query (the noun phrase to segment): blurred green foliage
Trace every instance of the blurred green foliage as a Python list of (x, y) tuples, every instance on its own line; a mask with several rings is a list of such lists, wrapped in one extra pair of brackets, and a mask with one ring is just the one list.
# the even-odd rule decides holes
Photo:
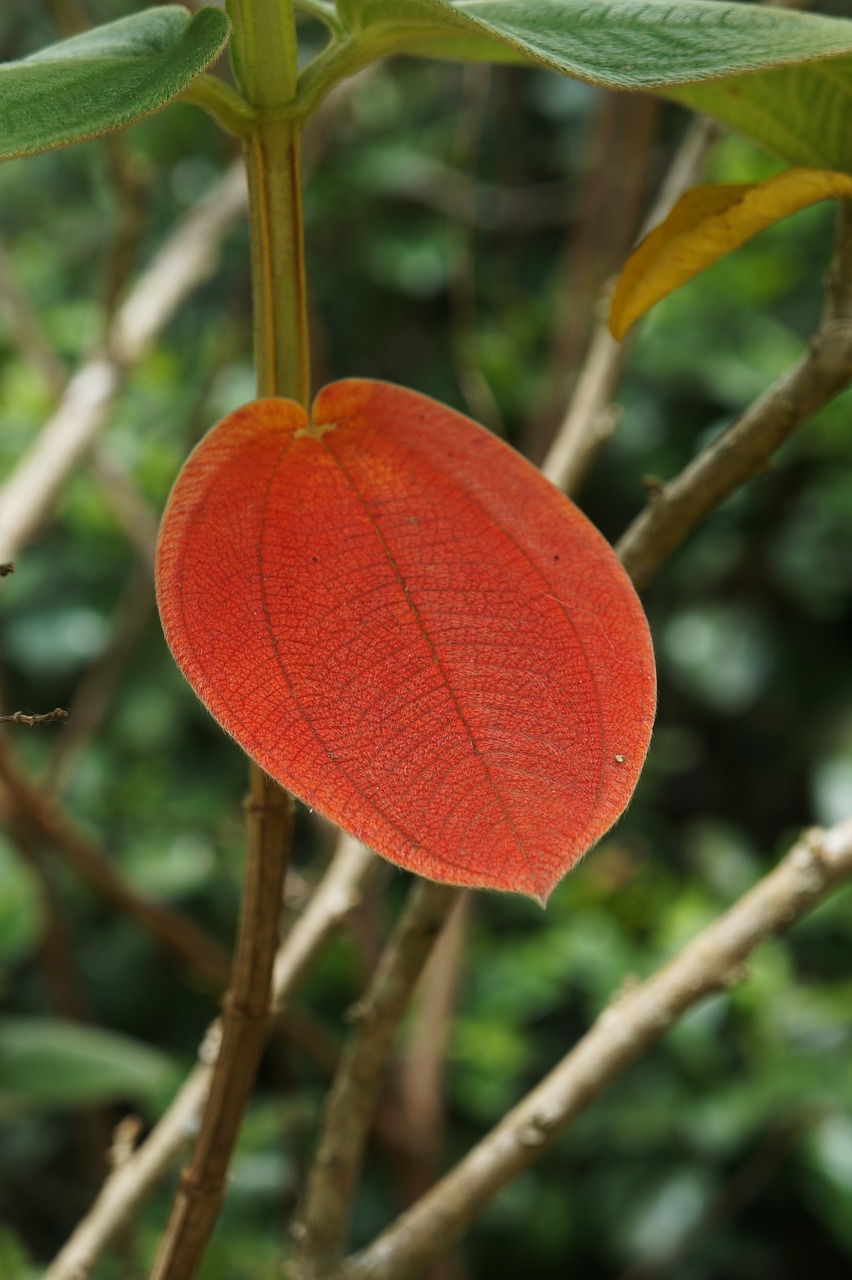
[[(803, 826), (852, 812), (852, 398), (847, 392), (782, 448), (774, 472), (730, 499), (674, 556), (646, 597), (660, 664), (660, 716), (646, 772), (626, 818), (557, 890), (545, 915), (524, 900), (476, 896), (447, 1056), (448, 1160), (458, 1156), (569, 1048), (615, 990), (652, 970), (759, 877)], [(549, 1157), (500, 1195), (465, 1247), (471, 1276), (790, 1280), (847, 1277), (852, 1263), (851, 893), (847, 888), (754, 958), (744, 985), (704, 1003), (583, 1117)], [(402, 61), (375, 69), (307, 139), (306, 210), (316, 384), (352, 373), (397, 380), (466, 410), (464, 371), (482, 370), (510, 441), (535, 452), (531, 420), (552, 378), (547, 353), (573, 288), (560, 265), (581, 217), (583, 184), (600, 180), (606, 156), (589, 165), (589, 142), (603, 98), (587, 86), (513, 68), (470, 76), (460, 67)], [(99, 1175), (92, 1139), (130, 1111), (151, 1123), (192, 1056), (216, 1003), (130, 922), (105, 909), (47, 847), (21, 861), (11, 832), (0, 846), (0, 1211), (0, 1274), (13, 1280), (36, 1276), (88, 1205)], [(821, 205), (775, 227), (662, 303), (640, 328), (620, 397), (624, 415), (578, 499), (611, 539), (644, 504), (643, 476), (670, 477), (797, 356), (819, 316), (833, 209)], [(245, 763), (183, 687), (149, 611), (93, 740), (59, 773), (65, 803), (134, 886), (179, 906), (230, 944), (239, 890)], [(92, 471), (78, 471), (49, 522), (0, 586), (2, 679), (8, 710), (73, 706), (80, 681), (104, 666), (129, 599), (147, 601), (151, 588)], [(212, 422), (252, 394), (246, 230), (228, 239), (216, 274), (183, 308), (121, 393), (102, 447), (157, 510), (186, 452)], [(101, 142), (0, 167), (2, 247), (69, 370), (99, 338), (108, 259), (121, 215)], [(276, 1275), (327, 1076), (300, 1041), (274, 1040), (241, 1142), (229, 1199), (203, 1273), (210, 1280), (259, 1280)], [(122, 136), (145, 190), (146, 225), (134, 252), (134, 274), (235, 153), (202, 114), (178, 105)], [(312, 974), (301, 999), (334, 1045), (346, 1034), (341, 1012), (358, 994), (407, 884), (405, 875), (383, 870), (373, 899)], [(53, 397), (0, 318), (0, 470), (6, 474), (47, 417)], [(171, 1185), (162, 1188), (99, 1277), (141, 1277), (164, 1217)], [(362, 1244), (400, 1207), (380, 1150), (367, 1171), (353, 1233)], [(69, 1031), (45, 957), (47, 924), (59, 918), (87, 1030)], [(18, 56), (56, 37), (48, 13), (6, 7), (0, 14), (0, 59)], [(741, 139), (725, 136), (711, 153), (711, 180), (755, 180), (774, 163)], [(295, 854), (298, 874), (316, 880), (333, 837), (314, 817), (299, 814)], [(32, 769), (45, 770), (71, 723), (7, 735)], [(685, 128), (686, 116), (666, 107), (649, 164), (658, 176)], [(104, 21), (134, 6), (101, 0), (90, 13)], [(31, 1066), (51, 1043), (55, 1070)], [(58, 900), (44, 898), (45, 869)]]

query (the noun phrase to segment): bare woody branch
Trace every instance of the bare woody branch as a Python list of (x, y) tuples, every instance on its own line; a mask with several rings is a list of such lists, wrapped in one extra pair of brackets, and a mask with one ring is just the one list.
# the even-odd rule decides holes
[(231, 983), (223, 1006), (221, 1040), (190, 1164), (184, 1171), (151, 1275), (151, 1280), (192, 1280), (216, 1223), (226, 1190), (227, 1172), (254, 1082), (270, 1022), (272, 969), (277, 949), (284, 882), (290, 854), (293, 819), (293, 798), (252, 764), (246, 810), (246, 868)]
[(183, 221), (163, 245), (116, 313), (107, 333), (106, 354), (94, 355), (70, 378), (55, 411), (0, 491), (0, 556), (11, 559), (47, 515), (66, 478), (86, 454), (105, 423), (111, 406), (130, 369), (137, 364), (186, 297), (209, 276), (216, 264), (220, 243), (245, 210), (246, 196), (242, 165), (234, 164)]
[(107, 1177), (91, 1210), (77, 1225), (71, 1237), (44, 1273), (43, 1280), (85, 1280), (101, 1256), (132, 1222), (154, 1187), (165, 1177), (197, 1132), (200, 1113), (209, 1089), (212, 1072), (211, 1054), (215, 1055), (218, 1040), (210, 1035), (201, 1060), (193, 1069), (169, 1107), (143, 1144)]
[[(140, 1148), (128, 1157), (106, 1180), (94, 1204), (45, 1273), (43, 1280), (85, 1280), (96, 1262), (134, 1218), (154, 1187), (165, 1177), (198, 1131), (202, 1107), (208, 1092), (221, 1034), (218, 1022), (210, 1027), (199, 1052), (199, 1061), (169, 1107)], [(364, 881), (376, 862), (375, 855), (348, 836), (341, 836), (334, 858), (309, 903), (279, 949), (275, 960), (272, 1005), (276, 1011), (286, 1010), (305, 975), (330, 938), (360, 900)]]
[(446, 1055), (474, 896), (472, 891), (466, 889), (457, 895), (447, 923), (432, 952), (417, 989), (407, 1023), (405, 1042), (379, 1106), (373, 1134), (381, 1143), (400, 1209), (413, 1203), (433, 1185), (441, 1173), (447, 1126), (444, 1080), (447, 1066)]
[(804, 355), (670, 483), (661, 488), (621, 538), (616, 549), (635, 585), (640, 589), (648, 584), (669, 554), (703, 518), (739, 486), (762, 473), (775, 449), (800, 425), (852, 382), (852, 201), (841, 202), (834, 252), (827, 279), (827, 297), (823, 316)]
[[(597, 453), (610, 437), (618, 420), (618, 411), (613, 400), (629, 351), (629, 341), (617, 342), (609, 333), (604, 307), (607, 297), (601, 300), (601, 310), (589, 348), (568, 407), (541, 468), (546, 478), (569, 494), (573, 493)], [(642, 234), (663, 219), (683, 192), (696, 181), (709, 147), (716, 135), (715, 125), (703, 118), (698, 118), (690, 126), (671, 163), (644, 226)]]
[(421, 881), (413, 887), (407, 905), (381, 957), (370, 986), (353, 1014), (357, 1022), (346, 1046), (327, 1106), (317, 1153), (307, 1181), (304, 1206), (294, 1230), (298, 1246), (291, 1274), (299, 1280), (320, 1280), (343, 1256), (352, 1201), (363, 1152), (386, 1071), (395, 1034), (424, 965), (459, 892), (452, 887)]
[(584, 1037), (541, 1082), (433, 1189), (339, 1272), (347, 1280), (399, 1280), (420, 1271), (454, 1244), (505, 1184), (540, 1158), (606, 1087), (658, 1041), (683, 1012), (710, 993), (730, 986), (744, 978), (743, 959), (763, 940), (787, 929), (832, 888), (852, 877), (852, 823), (850, 819), (826, 831), (813, 830), (805, 835), (773, 870), (651, 978), (617, 997)]

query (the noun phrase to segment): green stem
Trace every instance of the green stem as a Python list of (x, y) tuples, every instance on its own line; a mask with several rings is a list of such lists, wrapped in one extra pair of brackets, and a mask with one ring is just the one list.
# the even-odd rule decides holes
[(242, 138), (255, 121), (255, 113), (243, 97), (228, 84), (212, 74), (202, 74), (194, 79), (180, 95), (180, 100), (198, 106), (204, 110), (227, 132)]
[(299, 128), (289, 117), (297, 87), (296, 37), (292, 4), (287, 0), (229, 0), (228, 10), (234, 29), (232, 48), (235, 71), (241, 92), (258, 116), (243, 136), (248, 181), (256, 376), (259, 396), (286, 396), (307, 406), (310, 393), (309, 354), (299, 161)]
[(310, 395), (309, 353), (299, 165), (299, 139), (297, 127), (285, 119), (264, 119), (245, 136), (244, 145), (249, 191), (249, 210), (256, 379), (259, 396), (285, 396), (307, 406)]
[(295, 96), (297, 76), (297, 45), (292, 0), (227, 0), (227, 11), (233, 27), (231, 49), (237, 83), (245, 97), (259, 112), (272, 111), (287, 106)]

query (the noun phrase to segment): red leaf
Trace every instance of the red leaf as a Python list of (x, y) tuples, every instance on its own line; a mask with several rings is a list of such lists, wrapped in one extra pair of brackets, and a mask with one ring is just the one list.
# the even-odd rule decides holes
[(462, 415), (412, 391), (365, 379), (331, 383), (317, 396), (311, 420), (295, 402), (270, 399), (249, 404), (226, 417), (197, 447), (177, 480), (162, 523), (157, 562), (158, 598), (165, 634), (179, 667), (212, 715), (265, 770), (303, 800), (397, 864), (438, 881), (519, 891), (543, 902), (563, 874), (610, 827), (628, 803), (647, 750), (655, 702), (653, 658), (647, 625), (635, 592), (609, 546), (583, 515), (516, 453)]

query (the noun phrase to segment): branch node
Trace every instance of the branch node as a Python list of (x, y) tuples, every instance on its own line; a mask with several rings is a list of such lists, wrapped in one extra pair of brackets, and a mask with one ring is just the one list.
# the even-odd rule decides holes
[(193, 1177), (191, 1170), (186, 1169), (181, 1172), (180, 1179), (181, 1193), (188, 1199), (209, 1204), (220, 1202), (224, 1199), (227, 1183), (227, 1179), (206, 1185)]
[(824, 831), (818, 828), (812, 828), (805, 833), (790, 857), (792, 864), (801, 875), (804, 888), (809, 892), (818, 892), (825, 882), (827, 869), (824, 857)]
[(665, 482), (659, 477), (649, 474), (641, 477), (641, 483), (648, 495), (650, 501), (652, 502), (659, 498), (665, 489)]
[(106, 1155), (107, 1165), (114, 1170), (122, 1167), (131, 1157), (144, 1127), (141, 1117), (133, 1112), (120, 1120), (113, 1130), (112, 1143)]
[(209, 1027), (198, 1049), (198, 1061), (205, 1066), (214, 1066), (219, 1054), (222, 1038), (222, 1028), (220, 1020), (216, 1020)]
[(268, 1002), (264, 1002), (262, 1006), (253, 1007), (246, 1002), (233, 997), (229, 992), (222, 997), (221, 1005), (223, 1012), (241, 1021), (250, 1023), (265, 1022), (271, 1013)]
[(343, 1016), (345, 1021), (352, 1026), (356, 1026), (364, 1020), (369, 1010), (369, 1001), (365, 995), (351, 1004), (344, 1012)]
[(519, 1131), (518, 1139), (523, 1146), (536, 1148), (542, 1145), (547, 1141), (548, 1135), (547, 1131), (534, 1121)]

